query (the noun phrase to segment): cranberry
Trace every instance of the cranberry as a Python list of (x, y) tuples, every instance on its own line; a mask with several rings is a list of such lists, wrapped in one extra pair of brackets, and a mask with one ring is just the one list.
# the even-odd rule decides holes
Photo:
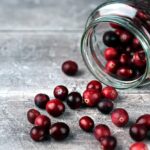
[(119, 40), (119, 38), (117, 34), (113, 31), (107, 31), (109, 32), (105, 32), (103, 36), (103, 41), (105, 45), (110, 47), (114, 47), (118, 46), (119, 42), (118, 44)]
[(118, 57), (118, 53), (116, 49), (111, 47), (107, 48), (106, 48), (104, 52), (105, 59), (108, 60), (113, 60), (117, 58)]
[(61, 100), (65, 100), (65, 98), (66, 98), (68, 94), (68, 90), (65, 86), (61, 85), (60, 85), (56, 87), (55, 86), (54, 92), (53, 92), (55, 97)]
[(47, 136), (46, 130), (43, 128), (39, 126), (36, 126), (32, 128), (30, 132), (30, 134), (31, 138), (35, 141), (40, 141), (44, 140)]
[(103, 124), (100, 124), (96, 126), (94, 130), (94, 134), (95, 138), (99, 141), (102, 140), (100, 139), (107, 136), (111, 136), (111, 133), (109, 127)]
[(145, 125), (150, 131), (150, 114), (145, 114), (141, 116), (137, 119), (136, 123), (139, 124)]
[(125, 54), (121, 54), (120, 59), (119, 57), (119, 61), (122, 65), (126, 65), (130, 63), (130, 59), (131, 60), (129, 55)]
[(135, 124), (131, 126), (130, 131), (130, 136), (131, 136), (133, 140), (137, 141), (141, 141), (145, 139), (147, 134), (147, 128), (143, 125), (139, 124)]
[(103, 150), (115, 150), (117, 143), (117, 141), (115, 137), (111, 136), (109, 136), (101, 138), (100, 142)]
[(121, 127), (125, 126), (128, 122), (129, 118), (127, 111), (121, 108), (118, 108), (116, 109), (112, 112), (111, 117), (112, 121), (116, 126)]
[(44, 115), (39, 115), (35, 120), (34, 124), (37, 126), (44, 127), (42, 128), (48, 129), (50, 127), (51, 123), (50, 119), (48, 117)]
[(131, 55), (133, 51), (133, 48), (131, 46), (127, 46), (125, 49), (125, 54), (126, 52), (129, 56), (129, 53)]
[(145, 21), (149, 18), (148, 17), (145, 12), (141, 11), (138, 11), (137, 13), (137, 17), (143, 20), (144, 21)]
[(57, 117), (61, 115), (65, 110), (65, 106), (61, 101), (57, 99), (52, 99), (54, 100), (51, 100), (47, 103), (46, 108), (47, 112), (54, 117)]
[(65, 61), (62, 65), (62, 70), (65, 74), (69, 76), (73, 76), (77, 73), (78, 69), (78, 66), (76, 62), (69, 60), (67, 61)]
[(30, 123), (34, 124), (35, 119), (40, 115), (40, 112), (34, 109), (29, 109), (31, 110), (28, 110), (27, 114), (27, 118)]
[(113, 105), (112, 101), (108, 100), (103, 100), (99, 102), (97, 106), (99, 111), (104, 114), (109, 114), (113, 109)]
[(118, 97), (118, 93), (114, 87), (108, 86), (104, 88), (103, 87), (102, 93), (103, 97), (109, 100), (114, 100)]
[(37, 94), (34, 99), (35, 105), (40, 108), (43, 109), (45, 109), (46, 105), (49, 100), (49, 96), (45, 94), (40, 94), (42, 93), (38, 94)]
[(89, 82), (86, 88), (87, 89), (94, 89), (100, 91), (102, 90), (102, 85), (99, 81), (95, 80), (93, 80)]
[(81, 128), (82, 129), (87, 132), (91, 132), (93, 130), (94, 126), (94, 122), (89, 116), (86, 116), (82, 117), (79, 121), (79, 125)]
[(81, 107), (82, 105), (82, 97), (80, 93), (76, 92), (71, 92), (66, 99), (68, 106), (72, 109), (76, 109)]
[(111, 60), (107, 62), (105, 68), (106, 72), (112, 74), (110, 73), (115, 73), (117, 71), (118, 65), (117, 61), (113, 60)]
[(117, 76), (122, 79), (128, 79), (132, 77), (133, 75), (133, 70), (131, 68), (127, 67), (122, 67), (118, 69), (117, 72)]
[(118, 24), (116, 23), (112, 23), (111, 21), (110, 25), (111, 27), (117, 29), (122, 27)]
[(62, 122), (58, 122), (54, 124), (53, 124), (50, 129), (49, 132), (52, 138), (53, 138), (58, 141), (63, 140), (68, 137), (70, 130), (69, 126), (66, 124)]
[(140, 52), (135, 52), (133, 56), (133, 61), (134, 65), (141, 68), (141, 67), (145, 67), (146, 63), (146, 59), (145, 54), (143, 51), (138, 51)]
[(123, 44), (127, 44), (131, 41), (132, 37), (132, 34), (127, 31), (126, 31), (122, 32), (122, 34), (120, 36), (120, 40)]
[(148, 148), (146, 144), (142, 142), (139, 142), (135, 143), (131, 145), (129, 150), (148, 150)]
[(135, 49), (141, 48), (141, 44), (138, 38), (134, 38), (132, 43), (132, 47)]
[(121, 29), (116, 29), (115, 32), (119, 37), (123, 32), (123, 30)]
[(91, 89), (87, 89), (89, 90), (85, 90), (83, 94), (83, 99), (87, 106), (92, 107), (96, 106), (101, 99), (101, 93), (99, 91)]

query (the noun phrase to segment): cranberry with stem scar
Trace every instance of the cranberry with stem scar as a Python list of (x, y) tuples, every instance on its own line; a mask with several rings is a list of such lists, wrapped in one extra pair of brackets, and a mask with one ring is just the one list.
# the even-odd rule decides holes
[(92, 89), (100, 91), (102, 90), (102, 85), (99, 81), (95, 80), (91, 80), (93, 81), (90, 81), (87, 85), (86, 89)]
[(110, 74), (112, 74), (116, 72), (118, 67), (118, 65), (117, 61), (111, 60), (107, 62), (105, 68), (106, 72)]
[(116, 49), (111, 47), (107, 48), (104, 50), (104, 55), (106, 60), (113, 60), (117, 58), (118, 57), (118, 53)]
[(35, 109), (32, 109), (28, 110), (27, 114), (27, 118), (30, 123), (34, 124), (35, 119), (40, 115), (40, 112)]
[(133, 72), (132, 68), (126, 67), (122, 67), (118, 69), (117, 72), (117, 76), (122, 79), (128, 79), (132, 77), (133, 76)]

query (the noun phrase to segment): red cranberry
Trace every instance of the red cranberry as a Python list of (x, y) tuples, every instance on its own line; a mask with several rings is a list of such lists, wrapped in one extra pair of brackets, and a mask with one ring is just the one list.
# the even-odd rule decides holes
[(129, 150), (148, 150), (148, 148), (146, 144), (142, 142), (139, 142), (135, 143), (131, 145)]
[(125, 126), (128, 122), (129, 118), (127, 111), (121, 108), (118, 108), (116, 109), (112, 112), (111, 117), (112, 121), (116, 126), (121, 127)]
[(128, 79), (132, 77), (133, 75), (133, 70), (131, 68), (127, 67), (122, 67), (118, 69), (117, 72), (117, 76), (122, 79)]
[(138, 38), (134, 38), (132, 43), (132, 47), (135, 49), (141, 48), (141, 44)]
[(81, 107), (82, 105), (82, 97), (80, 93), (76, 92), (72, 92), (67, 96), (66, 101), (68, 105), (71, 109), (76, 109)]
[(145, 125), (150, 131), (150, 114), (145, 114), (141, 116), (137, 119), (136, 123), (139, 124)]
[(55, 97), (61, 100), (65, 100), (65, 98), (66, 98), (68, 94), (68, 90), (65, 86), (61, 85), (60, 85), (56, 87), (55, 86), (54, 92), (53, 92)]
[(122, 27), (118, 24), (116, 23), (112, 23), (111, 21), (110, 25), (111, 27), (117, 29)]
[(122, 65), (126, 65), (130, 63), (130, 59), (131, 60), (129, 55), (125, 54), (121, 54), (119, 61)]
[(135, 124), (131, 126), (130, 131), (130, 136), (131, 136), (133, 140), (137, 141), (141, 141), (145, 139), (147, 134), (147, 128), (143, 125), (139, 124)]
[(122, 34), (120, 36), (120, 40), (123, 44), (127, 44), (131, 41), (132, 37), (132, 33), (131, 35), (128, 31), (126, 31), (122, 32)]
[(51, 123), (50, 119), (48, 117), (44, 115), (39, 115), (35, 120), (34, 124), (37, 126), (44, 127), (42, 128), (48, 129), (50, 127)]
[(121, 29), (116, 29), (115, 32), (119, 37), (124, 31)]
[(113, 31), (107, 31), (109, 32), (105, 32), (103, 36), (103, 41), (106, 46), (110, 47), (114, 47), (118, 46), (119, 42), (119, 38), (117, 34)]
[(118, 93), (114, 87), (108, 86), (104, 88), (103, 87), (102, 93), (103, 97), (109, 100), (114, 100), (118, 97)]
[(31, 138), (35, 141), (40, 141), (44, 140), (47, 136), (46, 130), (43, 128), (39, 126), (36, 126), (32, 128), (30, 132), (30, 134)]
[(47, 112), (54, 117), (57, 117), (61, 115), (65, 110), (65, 106), (61, 101), (57, 99), (52, 99), (54, 100), (51, 100), (47, 103), (46, 108)]
[(111, 136), (111, 133), (109, 127), (103, 124), (100, 124), (96, 126), (94, 130), (94, 134), (95, 138), (99, 141), (102, 140), (100, 139), (107, 136)]
[(27, 118), (30, 123), (34, 124), (35, 119), (40, 115), (40, 112), (34, 109), (29, 109), (31, 110), (28, 110), (27, 114)]
[(143, 51), (138, 51), (140, 52), (135, 52), (133, 56), (133, 62), (135, 66), (140, 67), (145, 67), (146, 63), (146, 59), (145, 54)]
[(115, 137), (111, 136), (109, 136), (101, 138), (100, 142), (101, 144), (102, 149), (105, 150), (115, 150), (117, 143), (117, 141)]
[(93, 130), (94, 126), (94, 122), (90, 117), (86, 116), (82, 117), (79, 121), (79, 125), (81, 128), (82, 129), (87, 132), (91, 132)]
[(34, 99), (35, 105), (40, 108), (43, 109), (45, 109), (46, 105), (49, 100), (49, 96), (45, 94), (37, 94)]
[(106, 72), (111, 74), (116, 72), (118, 67), (118, 65), (117, 61), (111, 60), (107, 62), (105, 68)]
[(118, 53), (116, 49), (111, 47), (107, 48), (106, 48), (104, 52), (105, 59), (108, 60), (113, 60), (117, 58), (118, 57)]
[(138, 11), (137, 13), (137, 17), (143, 20), (144, 21), (146, 21), (148, 19), (148, 15), (146, 15), (146, 13), (142, 11)]
[(87, 89), (92, 89), (100, 91), (102, 90), (102, 85), (99, 81), (95, 80), (93, 80), (89, 82), (86, 88)]
[(73, 76), (77, 73), (78, 69), (78, 66), (76, 62), (69, 60), (67, 61), (65, 61), (62, 65), (62, 70), (65, 74), (69, 76)]
[(103, 100), (99, 102), (97, 106), (99, 111), (104, 114), (109, 114), (113, 109), (113, 105), (112, 101), (108, 100)]
[(70, 130), (69, 126), (66, 124), (62, 122), (58, 122), (54, 124), (53, 124), (50, 129), (49, 132), (52, 138), (53, 138), (58, 141), (63, 140), (68, 137)]
[(101, 93), (99, 91), (91, 89), (87, 89), (89, 90), (84, 91), (83, 95), (83, 99), (87, 106), (92, 107), (96, 106), (101, 99)]

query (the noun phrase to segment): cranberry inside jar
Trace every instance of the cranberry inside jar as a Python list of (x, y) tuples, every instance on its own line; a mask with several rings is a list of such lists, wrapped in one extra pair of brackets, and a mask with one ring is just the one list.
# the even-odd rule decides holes
[(150, 60), (150, 12), (147, 6), (150, 5), (150, 1), (139, 1), (135, 3), (135, 1), (126, 1), (122, 2), (117, 1), (105, 3), (99, 6), (92, 12), (87, 21), (86, 26), (81, 42), (81, 50), (84, 61), (88, 68), (96, 78), (105, 84), (110, 85), (116, 88), (121, 89), (126, 89), (145, 85), (150, 83), (150, 66), (149, 68)]

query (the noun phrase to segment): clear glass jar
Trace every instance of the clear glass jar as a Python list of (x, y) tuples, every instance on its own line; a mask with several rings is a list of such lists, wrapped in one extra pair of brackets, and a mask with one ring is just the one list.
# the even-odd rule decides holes
[[(150, 1), (142, 0), (124, 0), (120, 1), (115, 0), (111, 0), (104, 3), (96, 8), (90, 15), (87, 21), (81, 42), (81, 50), (84, 61), (88, 68), (95, 77), (106, 85), (110, 85), (116, 88), (121, 89), (126, 89), (140, 86), (144, 86), (150, 83), (150, 11), (149, 9), (150, 5)], [(119, 37), (116, 39), (113, 34), (114, 33)], [(109, 50), (113, 48), (117, 53), (117, 54), (113, 51)], [(128, 56), (125, 60), (123, 55)], [(130, 35), (128, 38), (128, 34)]]

